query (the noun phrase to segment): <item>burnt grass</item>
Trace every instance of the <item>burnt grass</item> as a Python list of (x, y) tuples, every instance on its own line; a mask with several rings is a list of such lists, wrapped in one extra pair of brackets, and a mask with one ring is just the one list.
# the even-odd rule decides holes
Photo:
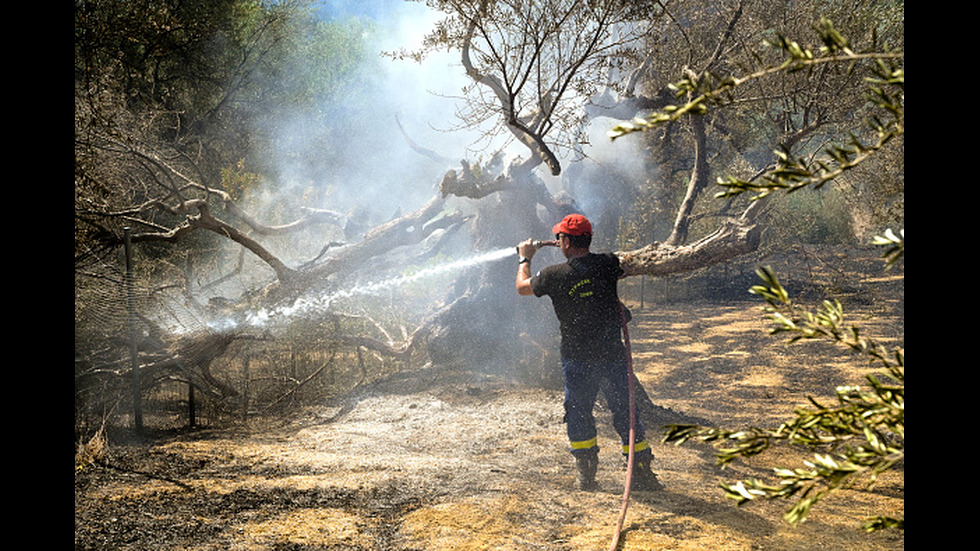
[[(75, 549), (80, 550), (433, 550), (569, 550), (609, 548), (622, 504), (624, 471), (606, 409), (597, 407), (601, 444), (599, 492), (578, 492), (564, 436), (560, 389), (522, 386), (504, 378), (460, 368), (429, 368), (390, 377), (348, 396), (301, 410), (287, 420), (251, 419), (247, 425), (135, 436), (113, 432), (104, 457), (75, 471)], [(839, 347), (824, 343), (788, 344), (769, 335), (758, 298), (704, 293), (690, 300), (631, 302), (634, 318), (630, 327), (635, 372), (664, 423), (696, 419), (719, 427), (776, 426), (811, 396), (829, 402), (837, 385), (862, 383), (872, 367)], [(771, 480), (772, 466), (797, 467), (811, 455), (805, 450), (780, 450), (721, 469), (714, 463), (713, 449), (704, 444), (671, 445), (654, 443), (654, 468), (667, 489), (658, 493), (632, 492), (619, 548), (626, 550), (751, 550), (904, 549), (904, 531), (865, 532), (859, 527), (866, 516), (885, 514), (904, 518), (904, 464), (883, 475), (873, 487), (853, 487), (821, 501), (804, 524), (792, 526), (781, 519), (790, 501), (760, 501), (737, 507), (723, 496), (718, 483), (755, 478)], [(873, 251), (810, 250), (813, 263), (778, 265), (782, 258), (769, 258), (787, 278), (795, 293), (810, 302), (820, 298), (817, 289), (831, 289), (844, 304), (849, 323), (862, 327), (861, 333), (904, 348), (904, 285), (901, 271), (886, 271)]]

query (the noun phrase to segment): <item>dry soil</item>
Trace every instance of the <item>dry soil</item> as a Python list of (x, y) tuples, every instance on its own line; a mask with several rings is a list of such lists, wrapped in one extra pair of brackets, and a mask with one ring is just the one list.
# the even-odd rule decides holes
[[(622, 506), (624, 473), (607, 412), (597, 407), (602, 448), (598, 493), (576, 490), (573, 462), (566, 450), (560, 391), (522, 386), (487, 375), (458, 370), (429, 368), (379, 382), (338, 402), (311, 408), (283, 423), (250, 422), (249, 426), (226, 430), (204, 430), (129, 444), (115, 441), (103, 464), (89, 464), (75, 475), (75, 549), (153, 550), (601, 550), (609, 548)], [(631, 332), (635, 369), (649, 395), (659, 406), (724, 427), (775, 426), (811, 396), (829, 399), (838, 384), (861, 384), (868, 368), (838, 347), (817, 343), (789, 345), (767, 334), (759, 300), (688, 303), (635, 309)], [(782, 520), (788, 501), (754, 502), (738, 508), (724, 497), (718, 483), (755, 477), (769, 479), (772, 465), (799, 467), (809, 454), (786, 450), (719, 470), (708, 446), (655, 444), (655, 469), (667, 489), (656, 493), (633, 492), (619, 548), (626, 550), (904, 550), (904, 532), (864, 533), (859, 526), (865, 517), (882, 514), (904, 517), (904, 464), (891, 471), (871, 489), (858, 488), (841, 492), (818, 505), (806, 523), (793, 527)], [(869, 333), (904, 347), (904, 290), (901, 276), (873, 269), (855, 285), (861, 299), (847, 302), (850, 320)]]

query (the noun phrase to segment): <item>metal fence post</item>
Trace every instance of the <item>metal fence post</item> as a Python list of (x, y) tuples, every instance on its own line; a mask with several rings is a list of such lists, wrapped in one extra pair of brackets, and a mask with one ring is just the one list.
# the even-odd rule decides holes
[(196, 408), (195, 389), (192, 382), (188, 380), (188, 424), (190, 428), (196, 428)]
[(243, 360), (242, 400), (242, 409), (241, 414), (243, 423), (247, 423), (248, 419), (249, 397), (249, 369), (250, 357), (246, 354)]
[(137, 432), (141, 432), (143, 427), (142, 410), (140, 395), (140, 387), (137, 330), (134, 291), (134, 281), (131, 240), (131, 227), (124, 227), (124, 237), (126, 264), (126, 274), (125, 279), (130, 336), (131, 375), (132, 383), (133, 418), (133, 427)]

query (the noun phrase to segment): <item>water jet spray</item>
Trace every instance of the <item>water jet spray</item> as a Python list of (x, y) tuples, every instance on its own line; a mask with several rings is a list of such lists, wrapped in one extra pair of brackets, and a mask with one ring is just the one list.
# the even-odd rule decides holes
[(208, 323), (210, 329), (214, 331), (233, 330), (245, 327), (265, 327), (276, 321), (305, 316), (315, 316), (320, 312), (330, 311), (336, 301), (362, 296), (378, 295), (406, 284), (446, 273), (454, 273), (483, 264), (501, 260), (513, 254), (510, 247), (495, 250), (425, 268), (410, 274), (367, 283), (359, 283), (347, 288), (334, 290), (320, 294), (307, 295), (296, 299), (291, 303), (249, 312), (241, 319), (225, 318)]

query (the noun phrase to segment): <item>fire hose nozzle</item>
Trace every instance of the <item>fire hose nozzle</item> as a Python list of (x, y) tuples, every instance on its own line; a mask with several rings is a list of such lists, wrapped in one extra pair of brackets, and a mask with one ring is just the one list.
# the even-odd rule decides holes
[[(554, 240), (539, 240), (535, 241), (532, 241), (531, 244), (536, 250), (546, 246), (551, 246), (558, 247), (559, 245), (558, 241)], [(519, 247), (515, 247), (519, 251)]]

